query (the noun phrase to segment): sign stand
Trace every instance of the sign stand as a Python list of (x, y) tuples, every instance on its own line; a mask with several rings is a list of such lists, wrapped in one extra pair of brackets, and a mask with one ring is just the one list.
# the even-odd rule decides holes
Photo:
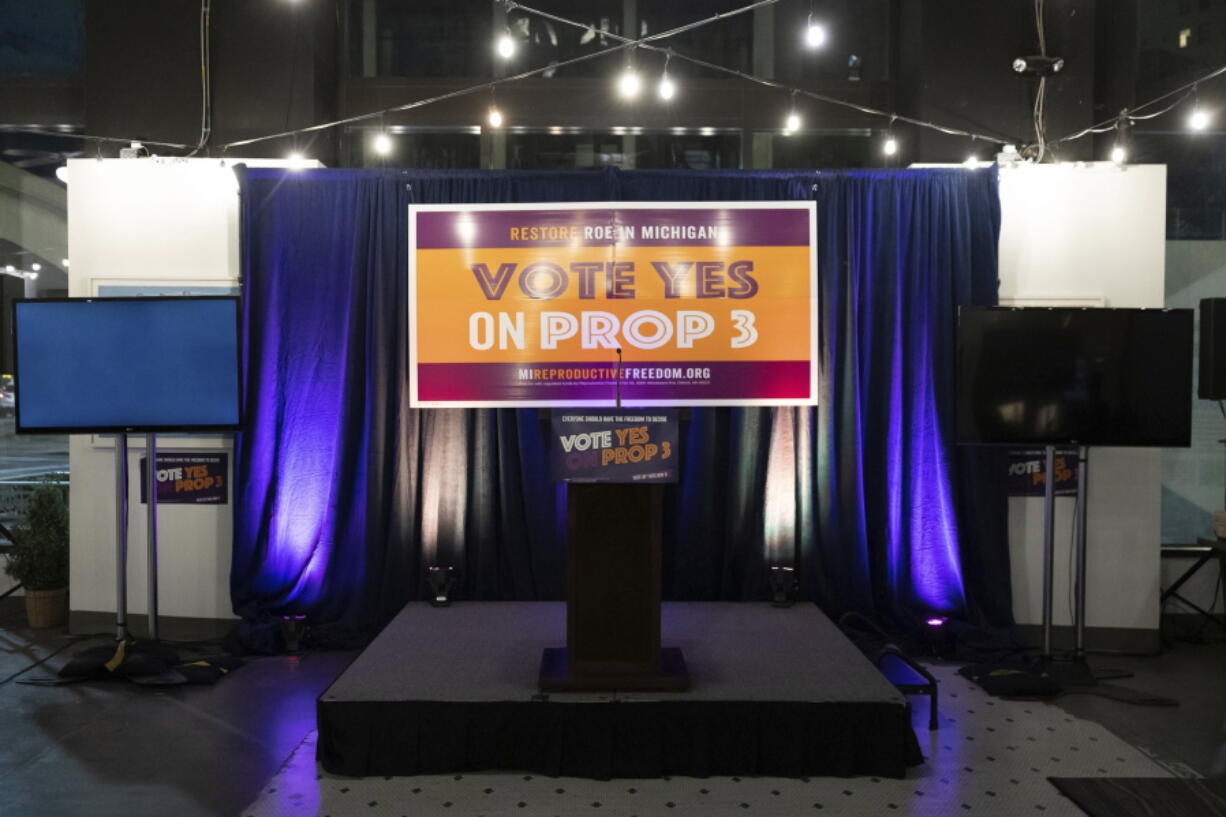
[(147, 604), (148, 636), (150, 640), (158, 641), (158, 526), (157, 521), (158, 503), (157, 459), (156, 433), (147, 433), (146, 438), (146, 473), (145, 478), (147, 501)]
[[(116, 641), (129, 642), (133, 640), (127, 628), (127, 572), (129, 507), (128, 502), (128, 436), (125, 431), (115, 435), (116, 519)], [(148, 636), (151, 641), (158, 641), (158, 526), (157, 521), (156, 434), (149, 432), (146, 436), (146, 471), (144, 475), (147, 488), (147, 583), (148, 605), (147, 610)]]
[(127, 592), (126, 585), (128, 526), (128, 501), (127, 434), (122, 431), (115, 436), (116, 518), (116, 576), (117, 584), (116, 607), (116, 641), (126, 642), (131, 640), (126, 623)]

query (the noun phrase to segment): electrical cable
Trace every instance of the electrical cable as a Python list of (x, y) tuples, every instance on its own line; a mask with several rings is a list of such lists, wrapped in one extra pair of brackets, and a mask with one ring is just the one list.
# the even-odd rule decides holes
[[(634, 40), (609, 32), (608, 37), (623, 43), (623, 47), (634, 45), (671, 56), (689, 63), (768, 87), (802, 95), (826, 103), (848, 108), (865, 114), (884, 117), (935, 130), (950, 135), (962, 136), (992, 142), (1009, 142), (1017, 140), (997, 134), (983, 134), (940, 125), (935, 123), (877, 109), (794, 87), (769, 79), (686, 55), (673, 49), (666, 49), (651, 45), (643, 40)], [(586, 29), (588, 25), (547, 12), (514, 2), (514, 7), (524, 12), (577, 28)], [(657, 36), (673, 36), (675, 30)], [(734, 12), (729, 12), (722, 16), (731, 16)], [(716, 18), (712, 18), (704, 22), (711, 22)]]
[[(499, 85), (554, 72), (558, 69), (636, 47), (668, 54), (669, 50), (651, 44), (702, 26), (780, 2), (776, 0), (757, 0), (750, 4), (635, 40), (602, 30), (602, 36), (621, 42), (616, 45), (588, 54), (396, 106), (327, 122), (227, 143), (221, 146), (223, 153), (233, 148), (310, 133), (378, 118), (390, 113), (409, 111), (443, 101), (463, 97)], [(1009, 135), (979, 133), (874, 108), (799, 88), (794, 88), (773, 80), (710, 62), (672, 50), (671, 56), (689, 63), (763, 86), (793, 92), (824, 103), (946, 134), (994, 143), (1013, 143), (1022, 141)], [(205, 100), (201, 143), (196, 146), (158, 140), (122, 138), (89, 134), (69, 134), (38, 128), (0, 126), (0, 132), (24, 133), (94, 141), (100, 150), (102, 143), (127, 143), (134, 141), (163, 148), (188, 151), (193, 155), (204, 147), (211, 134), (211, 74), (206, 53), (204, 59), (203, 84)], [(1057, 146), (1086, 136), (1114, 131), (1121, 118), (1120, 114), (1054, 140), (1047, 139), (1046, 118), (1046, 82), (1042, 77), (1033, 112), (1036, 126), (1036, 145), (1030, 147), (1044, 155)], [(1226, 74), (1226, 64), (1206, 74), (1137, 106), (1125, 115), (1130, 120), (1151, 119), (1169, 111), (1183, 101), (1183, 97), (1162, 110), (1148, 114), (1138, 113), (1172, 96), (1191, 91), (1197, 86)], [(506, 7), (586, 30), (591, 26), (507, 0)], [(1043, 21), (1044, 0), (1034, 0), (1041, 52), (1046, 53), (1046, 39)], [(202, 51), (207, 53), (210, 0), (202, 0)]]
[(211, 136), (211, 59), (210, 55), (211, 47), (211, 0), (202, 0), (200, 16), (201, 85), (201, 132), (197, 145), (186, 155), (191, 156), (195, 155), (205, 148)]
[[(1183, 98), (1159, 112), (1142, 116), (1136, 116), (1136, 111), (1147, 108), (1172, 96), (1191, 91), (1201, 84), (1226, 74), (1226, 64), (1196, 79), (1134, 107), (1129, 113), (1129, 119), (1148, 119), (1167, 112), (1177, 105)], [(1049, 146), (1075, 140), (1093, 133), (1103, 133), (1114, 129), (1118, 116), (1114, 116), (1091, 126), (1050, 142)]]
[[(377, 118), (385, 114), (407, 111), (450, 99), (466, 96), (488, 88), (517, 81), (556, 70), (560, 68), (594, 59), (613, 53), (622, 52), (647, 43), (668, 38), (703, 25), (740, 14), (764, 6), (777, 4), (781, 0), (758, 0), (748, 5), (635, 40), (624, 38), (605, 31), (606, 36), (623, 42), (601, 50), (512, 75), (487, 81), (481, 83), (401, 105), (302, 128), (231, 142), (224, 145), (226, 149), (318, 131)], [(526, 11), (531, 11), (526, 7), (507, 1), (507, 11), (517, 8)], [(577, 23), (586, 31), (590, 26)]]
[[(1040, 76), (1033, 109), (1032, 116), (1036, 142), (1036, 162), (1042, 162), (1047, 152), (1046, 133), (1046, 120), (1045, 101), (1047, 76)], [(1044, 0), (1034, 0), (1034, 10), (1038, 41), (1041, 56), (1046, 57), (1047, 53), (1044, 20)]]
[[(808, 98), (857, 111), (868, 115), (884, 117), (947, 134), (998, 143), (1017, 141), (1014, 137), (968, 131), (877, 109), (799, 88), (687, 55), (672, 49), (651, 44), (707, 24), (753, 10), (759, 7), (776, 4), (781, 0), (758, 0), (745, 6), (637, 39), (628, 38), (611, 32), (604, 32), (605, 36), (619, 43), (602, 50), (538, 68), (397, 106), (302, 128), (228, 143), (223, 148), (228, 149), (369, 120), (385, 114), (407, 111), (442, 101), (472, 94), (494, 86), (517, 81), (612, 53), (640, 48), (667, 55), (686, 62), (760, 85), (802, 95)], [(587, 31), (589, 25), (514, 2), (507, 2), (508, 10), (513, 9)]]

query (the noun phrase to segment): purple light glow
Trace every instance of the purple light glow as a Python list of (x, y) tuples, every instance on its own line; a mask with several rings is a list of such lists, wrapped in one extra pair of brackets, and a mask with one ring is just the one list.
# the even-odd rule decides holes
[(942, 617), (933, 617), (927, 619), (925, 623), (930, 627), (942, 627), (948, 622), (948, 618)]

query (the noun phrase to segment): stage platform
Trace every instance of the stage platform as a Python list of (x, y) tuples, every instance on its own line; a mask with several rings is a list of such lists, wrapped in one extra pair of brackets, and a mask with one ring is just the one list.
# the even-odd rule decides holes
[(328, 772), (352, 776), (430, 774), (499, 769), (591, 778), (732, 775), (873, 775), (898, 777), (923, 760), (911, 725), (907, 701), (814, 605), (804, 604), (782, 609), (756, 603), (664, 603), (662, 613), (662, 645), (682, 648), (694, 685), (682, 693), (539, 694), (537, 686), (542, 650), (565, 645), (566, 609), (561, 602), (458, 602), (443, 609), (416, 602), (406, 607), (318, 700), (318, 758)]

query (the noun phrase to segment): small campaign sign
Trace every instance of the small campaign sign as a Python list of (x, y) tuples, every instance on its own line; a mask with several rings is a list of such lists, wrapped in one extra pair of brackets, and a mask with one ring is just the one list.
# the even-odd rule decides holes
[[(157, 454), (157, 503), (162, 504), (228, 504), (228, 454), (224, 452), (212, 454)], [(147, 457), (142, 457), (140, 463), (141, 504), (147, 503)]]
[(678, 441), (677, 410), (672, 408), (612, 409), (578, 408), (554, 411), (552, 417), (551, 465), (554, 480), (566, 482), (676, 482), (678, 477)]
[[(1043, 496), (1045, 492), (1045, 452), (1041, 449), (1010, 451), (1008, 485), (1008, 495), (1013, 496)], [(1078, 470), (1078, 458), (1076, 449), (1057, 449), (1054, 457), (1055, 487), (1055, 496), (1071, 496), (1077, 494)]]

